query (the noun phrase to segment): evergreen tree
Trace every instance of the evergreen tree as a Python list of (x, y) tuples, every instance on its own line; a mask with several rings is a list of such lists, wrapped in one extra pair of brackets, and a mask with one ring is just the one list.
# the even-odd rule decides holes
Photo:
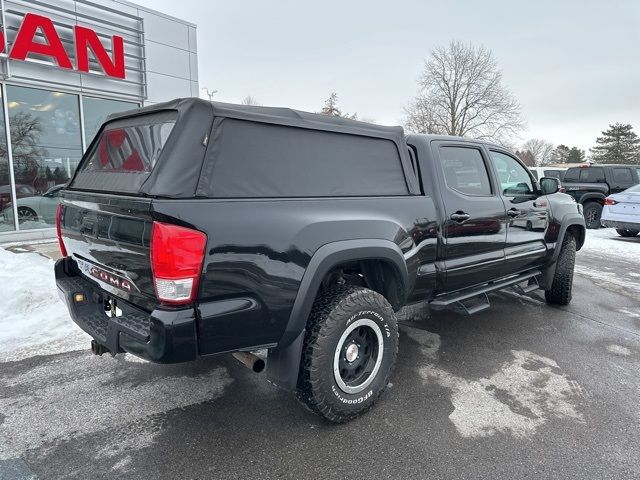
[(591, 150), (591, 155), (595, 163), (607, 163), (636, 164), (640, 163), (640, 139), (629, 124), (616, 123), (603, 132), (601, 136), (596, 139), (596, 145)]
[(355, 120), (359, 119), (357, 113), (351, 114), (347, 113), (343, 113), (338, 106), (338, 100), (337, 93), (332, 92), (329, 98), (325, 101), (325, 105), (320, 112), (321, 114), (351, 119)]
[(585, 161), (586, 157), (585, 151), (576, 147), (569, 147), (563, 144), (560, 144), (555, 148), (551, 154), (551, 162), (559, 164), (568, 163), (581, 163)]
[(576, 147), (572, 147), (569, 151), (568, 157), (566, 163), (581, 163), (585, 161), (586, 157), (585, 151)]
[(320, 113), (325, 115), (341, 117), (343, 112), (339, 109), (337, 105), (338, 101), (337, 92), (332, 92), (329, 97), (325, 102), (325, 106), (322, 109)]
[(551, 155), (552, 163), (557, 163), (561, 164), (564, 163), (568, 163), (568, 160), (570, 152), (570, 148), (563, 144), (559, 144), (553, 151)]

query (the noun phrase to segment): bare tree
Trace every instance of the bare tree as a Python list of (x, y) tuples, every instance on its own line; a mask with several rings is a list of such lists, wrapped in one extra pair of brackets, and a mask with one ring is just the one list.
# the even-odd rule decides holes
[(446, 47), (437, 47), (432, 50), (430, 58), (425, 61), (423, 72), (418, 81), (419, 93), (405, 110), (405, 125), (408, 130), (427, 133), (436, 133), (487, 139), (503, 143), (519, 133), (524, 127), (519, 105), (515, 98), (502, 84), (502, 74), (490, 51), (481, 46), (477, 47), (457, 41), (453, 41)]
[(256, 100), (258, 99), (250, 95), (248, 95), (242, 99), (241, 103), (242, 105), (246, 105), (261, 106), (261, 103)]
[(535, 166), (541, 166), (546, 165), (552, 162), (552, 153), (555, 147), (552, 143), (542, 139), (533, 138), (528, 140), (522, 145), (521, 150), (524, 152), (530, 151), (535, 161)]

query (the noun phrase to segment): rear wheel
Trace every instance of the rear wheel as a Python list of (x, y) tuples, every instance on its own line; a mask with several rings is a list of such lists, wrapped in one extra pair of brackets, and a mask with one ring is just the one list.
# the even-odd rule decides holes
[(601, 217), (603, 206), (596, 202), (591, 201), (584, 205), (584, 216), (587, 229), (597, 229), (601, 227)]
[(365, 288), (352, 286), (339, 286), (322, 293), (315, 301), (309, 321), (303, 349), (297, 395), (299, 400), (316, 413), (333, 422), (340, 423), (348, 421), (369, 410), (386, 387), (396, 359), (398, 348), (398, 330), (395, 315), (391, 306), (381, 294)]
[(32, 209), (28, 207), (18, 207), (18, 217), (19, 223), (23, 223), (27, 221), (38, 221), (38, 216), (36, 212)]
[(625, 237), (633, 237), (637, 236), (640, 231), (636, 230), (622, 229), (616, 229), (616, 231), (620, 236)]
[(545, 292), (546, 303), (558, 305), (568, 305), (572, 297), (572, 288), (574, 272), (576, 248), (576, 240), (570, 233), (566, 233), (564, 238), (559, 256), (557, 261), (556, 268), (551, 288)]

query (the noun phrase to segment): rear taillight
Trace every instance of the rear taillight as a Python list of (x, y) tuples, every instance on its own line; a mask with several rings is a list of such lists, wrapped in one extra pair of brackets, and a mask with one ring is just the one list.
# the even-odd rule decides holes
[(155, 289), (157, 297), (162, 303), (177, 304), (183, 304), (190, 303), (196, 297), (198, 282), (202, 269), (207, 239), (206, 234), (193, 229), (154, 221), (152, 231), (150, 257)]
[(59, 245), (60, 250), (63, 257), (66, 257), (68, 254), (62, 238), (62, 231), (61, 227), (62, 221), (63, 209), (62, 204), (58, 203), (57, 207), (56, 222), (56, 228)]
[(606, 199), (605, 197), (604, 204), (607, 205), (616, 205), (618, 202), (613, 199), (614, 198), (608, 197)]

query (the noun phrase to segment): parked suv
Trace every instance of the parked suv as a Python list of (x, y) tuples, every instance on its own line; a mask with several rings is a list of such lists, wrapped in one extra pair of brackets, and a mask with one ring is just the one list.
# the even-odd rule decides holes
[(632, 186), (640, 183), (640, 166), (634, 165), (597, 164), (569, 168), (566, 172), (562, 184), (566, 192), (575, 198), (577, 202), (583, 205), (587, 228), (600, 228), (602, 211), (606, 197), (612, 194), (619, 193)]
[[(525, 166), (510, 152), (496, 145), (455, 137), (404, 134), (400, 127), (386, 127), (287, 109), (246, 106), (183, 99), (111, 116), (93, 141), (63, 196), (58, 213), (58, 232), (63, 256), (55, 265), (57, 284), (75, 322), (93, 337), (92, 349), (96, 354), (128, 352), (154, 362), (186, 362), (204, 356), (230, 352), (257, 371), (265, 365), (262, 359), (248, 352), (267, 349), (267, 378), (278, 386), (297, 392), (298, 398), (317, 413), (334, 422), (344, 422), (369, 409), (387, 386), (398, 352), (398, 327), (394, 313), (405, 305), (427, 300), (434, 309), (453, 309), (469, 315), (489, 307), (488, 292), (510, 287), (523, 294), (541, 287), (549, 303), (566, 305), (571, 298), (575, 252), (584, 244), (584, 222), (578, 205), (567, 195), (558, 193), (558, 179), (542, 179), (538, 186)], [(525, 228), (529, 218), (535, 227)]]

